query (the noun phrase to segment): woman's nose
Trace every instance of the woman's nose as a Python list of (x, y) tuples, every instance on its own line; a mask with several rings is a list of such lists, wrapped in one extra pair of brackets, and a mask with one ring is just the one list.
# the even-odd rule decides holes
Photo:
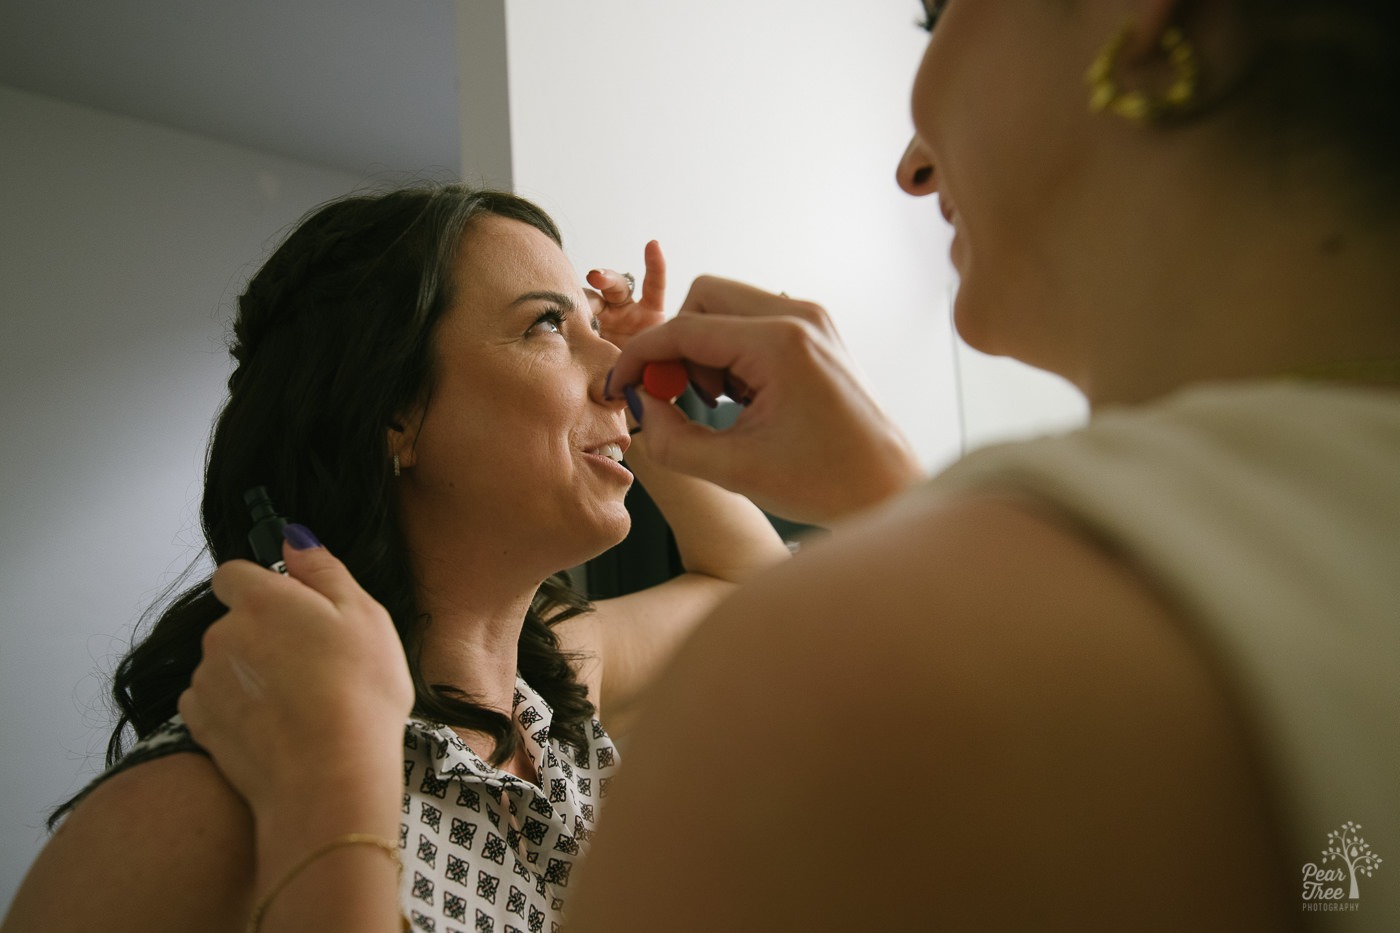
[(897, 180), (900, 187), (907, 193), (914, 196), (925, 196), (937, 192), (937, 186), (933, 161), (916, 135), (910, 142), (897, 167)]
[(616, 361), (620, 355), (620, 349), (609, 341), (599, 336), (591, 342), (594, 348), (590, 355), (588, 366), (590, 375), (589, 390), (591, 399), (595, 402), (611, 408), (622, 408), (627, 403), (620, 387), (608, 387), (608, 380)]

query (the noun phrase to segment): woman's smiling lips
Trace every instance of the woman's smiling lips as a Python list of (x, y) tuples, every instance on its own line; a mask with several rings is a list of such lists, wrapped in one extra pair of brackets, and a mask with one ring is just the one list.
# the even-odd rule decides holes
[(631, 441), (630, 436), (626, 435), (621, 436), (607, 440), (585, 449), (582, 452), (590, 461), (626, 480), (630, 483), (633, 475), (620, 463)]
[(606, 442), (596, 447), (587, 449), (585, 453), (604, 456), (616, 462), (620, 462), (623, 457), (627, 440), (619, 440)]

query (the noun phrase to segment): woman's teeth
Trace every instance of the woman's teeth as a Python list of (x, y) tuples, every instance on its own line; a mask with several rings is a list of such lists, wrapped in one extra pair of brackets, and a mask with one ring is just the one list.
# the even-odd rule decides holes
[(606, 457), (616, 462), (621, 462), (623, 458), (623, 452), (620, 445), (614, 443), (610, 443), (586, 452)]

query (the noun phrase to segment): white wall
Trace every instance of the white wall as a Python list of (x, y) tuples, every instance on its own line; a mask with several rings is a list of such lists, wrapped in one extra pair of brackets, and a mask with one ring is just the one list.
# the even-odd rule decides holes
[(506, 0), (513, 169), (516, 191), (538, 200), (558, 218), (579, 269), (605, 264), (639, 272), (641, 244), (658, 237), (671, 260), (672, 310), (695, 275), (712, 272), (821, 302), (831, 311), (878, 397), (909, 434), (927, 467), (939, 468), (974, 446), (1082, 424), (1087, 411), (1078, 393), (1056, 377), (970, 350), (952, 335), (949, 310), (957, 279), (948, 260), (949, 234), (932, 199), (909, 199), (894, 184), (894, 167), (910, 135), (909, 88), (927, 37), (898, 10), (879, 4), (801, 0), (716, 0), (701, 4), (656, 3), (652, 0), (598, 0), (585, 4), (543, 4), (533, 0)]
[(352, 188), (355, 178), (0, 87), (0, 416), (0, 702), (4, 722), (0, 780), (0, 914), (45, 837), (41, 817), (99, 769), (110, 718), (104, 705), (105, 678), (127, 646), (131, 627), (143, 609), (200, 549), (197, 509), (205, 441), (228, 371), (223, 336), (235, 295), (280, 231), (313, 205)]
[(721, 0), (685, 4), (635, 0), (597, 0), (583, 5), (506, 0), (515, 190), (542, 203), (562, 224), (568, 249), (580, 270), (603, 264), (640, 273), (642, 245), (659, 238), (670, 259), (673, 310), (697, 273), (721, 274), (824, 303), (836, 319), (878, 396), (911, 434), (926, 463), (944, 463), (958, 451), (958, 420), (946, 296), (953, 276), (947, 260), (948, 237), (934, 202), (909, 199), (894, 185), (894, 167), (909, 138), (908, 91), (926, 36), (912, 25), (917, 6), (897, 12), (878, 4), (843, 2), (815, 6), (808, 0)]
[(956, 357), (965, 449), (969, 451), (992, 443), (1025, 439), (1072, 429), (1085, 423), (1089, 416), (1086, 399), (1073, 385), (1059, 377), (1003, 357), (990, 357), (975, 350), (958, 340)]

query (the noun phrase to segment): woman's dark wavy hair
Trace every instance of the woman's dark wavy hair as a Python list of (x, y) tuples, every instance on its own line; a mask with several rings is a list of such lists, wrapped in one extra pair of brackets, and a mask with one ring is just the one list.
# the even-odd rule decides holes
[[(201, 523), (213, 562), (253, 557), (247, 538), (250, 522), (243, 495), (252, 486), (266, 486), (281, 512), (310, 527), (391, 616), (406, 649), (416, 690), (416, 716), (482, 732), (495, 739), (494, 764), (513, 755), (520, 739), (509, 718), (451, 687), (425, 683), (418, 667), (418, 635), (425, 620), (415, 596), (415, 581), (398, 519), (387, 433), (390, 426), (423, 409), (434, 390), (434, 329), (453, 300), (455, 257), (472, 220), (489, 214), (527, 223), (561, 244), (559, 229), (538, 206), (508, 193), (448, 184), (345, 197), (307, 215), (256, 274), (238, 302), (231, 352), (237, 365), (228, 381), (229, 396), (215, 424), (207, 456)], [(206, 579), (174, 597), (151, 630), (117, 665), (112, 691), (119, 718), (106, 750), (109, 768), (124, 755), (128, 727), (140, 740), (170, 718), (200, 659), (202, 634), (225, 612)], [(590, 608), (559, 573), (543, 584), (526, 616), (519, 642), (519, 672), (553, 708), (552, 736), (579, 749), (585, 745), (585, 727), (595, 710), (550, 627)], [(56, 809), (51, 825), (73, 805), (77, 797)]]
[(1360, 184), (1352, 187), (1374, 215), (1393, 217), (1400, 208), (1400, 71), (1400, 4), (1393, 0), (1237, 0), (1253, 48), (1252, 65), (1237, 90), (1243, 96), (1245, 124), (1251, 138), (1270, 152), (1302, 152), (1319, 148), (1344, 152)]

